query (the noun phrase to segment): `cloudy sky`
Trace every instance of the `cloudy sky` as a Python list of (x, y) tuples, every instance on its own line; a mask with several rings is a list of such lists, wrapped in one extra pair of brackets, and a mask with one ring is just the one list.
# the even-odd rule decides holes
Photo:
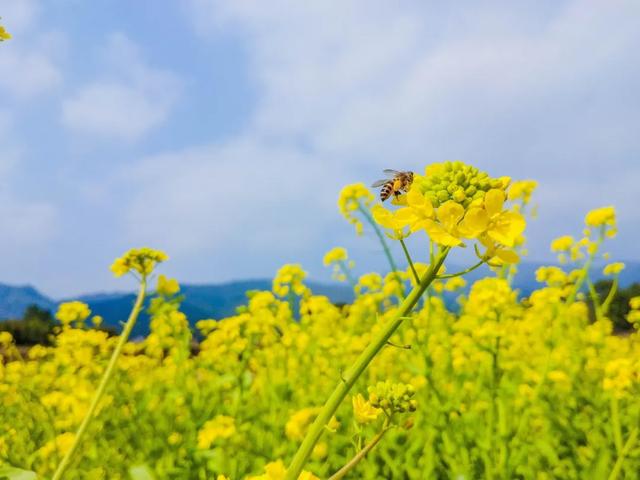
[(107, 267), (114, 258), (131, 246), (147, 245), (165, 249), (172, 258), (163, 270), (185, 282), (213, 282), (270, 275), (284, 262), (301, 262), (315, 279), (329, 278), (321, 265), (322, 254), (332, 245), (347, 245), (362, 272), (385, 266), (372, 234), (358, 239), (336, 211), (336, 200), (342, 184), (374, 181), (383, 168), (422, 170), (427, 163), (459, 158), (497, 175), (539, 180), (539, 219), (529, 227), (532, 260), (549, 260), (548, 243), (557, 234), (578, 233), (586, 210), (611, 203), (618, 209), (622, 232), (609, 249), (620, 259), (640, 259), (636, 240), (640, 234), (640, 62), (640, 3), (635, 0), (495, 2), (232, 0), (155, 1), (151, 0), (0, 0), (0, 17), (15, 39), (0, 45), (0, 282), (33, 284), (49, 295), (66, 296), (90, 291), (131, 288), (130, 280), (113, 280)]

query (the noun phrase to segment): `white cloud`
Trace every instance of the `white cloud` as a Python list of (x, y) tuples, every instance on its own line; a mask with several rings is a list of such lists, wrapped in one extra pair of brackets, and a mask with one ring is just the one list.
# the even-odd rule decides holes
[[(426, 163), (459, 157), (497, 174), (536, 178), (544, 185), (571, 185), (561, 194), (565, 209), (556, 209), (558, 198), (544, 189), (540, 198), (542, 213), (579, 219), (597, 197), (604, 204), (617, 200), (621, 177), (637, 176), (640, 140), (632, 126), (640, 123), (640, 65), (635, 61), (640, 34), (637, 24), (640, 4), (632, 0), (518, 4), (505, 2), (453, 4), (438, 2), (300, 2), (289, 0), (270, 2), (249, 1), (191, 0), (194, 22), (200, 32), (242, 31), (252, 67), (251, 72), (261, 91), (251, 127), (243, 133), (243, 140), (258, 145), (276, 141), (282, 149), (307, 154), (308, 158), (330, 158), (366, 182), (381, 168), (419, 168)], [(618, 203), (623, 218), (631, 218), (632, 201)], [(558, 221), (540, 219), (546, 237)], [(636, 188), (623, 192), (640, 201)], [(544, 244), (535, 253), (547, 252)]]
[(162, 124), (168, 117), (180, 96), (183, 82), (173, 73), (148, 66), (144, 61), (138, 47), (123, 34), (114, 34), (109, 39), (104, 55), (109, 70), (105, 77), (82, 87), (63, 102), (62, 117), (64, 125), (76, 132), (131, 141), (136, 140), (154, 128)]
[(327, 200), (334, 206), (339, 183), (340, 169), (335, 171), (319, 158), (312, 158), (300, 153), (270, 145), (247, 143), (241, 141), (221, 146), (211, 146), (152, 157), (144, 160), (134, 170), (127, 168), (117, 182), (125, 182), (127, 191), (134, 192), (132, 201), (125, 212), (128, 229), (127, 234), (131, 244), (161, 243), (162, 247), (175, 254), (196, 256), (204, 252), (223, 252), (231, 245), (249, 255), (276, 255), (303, 249), (305, 243), (320, 235), (327, 222)]
[(0, 89), (19, 99), (27, 99), (49, 91), (59, 86), (63, 79), (59, 63), (59, 59), (65, 48), (63, 36), (56, 32), (52, 32), (45, 28), (38, 29), (38, 24), (40, 5), (36, 0), (14, 0), (1, 7), (2, 23), (13, 36), (11, 41), (3, 43), (0, 49)]
[(11, 141), (13, 130), (11, 114), (6, 111), (0, 110), (0, 232), (0, 248), (4, 251), (13, 251), (19, 257), (26, 247), (43, 246), (55, 234), (57, 214), (56, 209), (51, 205), (45, 202), (32, 201), (22, 198), (12, 187), (12, 180), (15, 168), (19, 163), (22, 150)]

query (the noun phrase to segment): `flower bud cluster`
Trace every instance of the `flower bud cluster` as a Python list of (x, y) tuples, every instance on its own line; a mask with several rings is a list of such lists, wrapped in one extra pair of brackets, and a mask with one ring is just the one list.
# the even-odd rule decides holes
[(368, 387), (369, 397), (369, 402), (372, 407), (382, 409), (390, 414), (397, 413), (414, 412), (417, 408), (417, 401), (412, 398), (415, 394), (415, 390), (413, 386), (409, 384), (393, 384), (388, 380), (384, 382), (379, 382), (374, 386)]
[(147, 277), (153, 270), (157, 264), (165, 261), (169, 258), (164, 252), (154, 249), (146, 247), (132, 249), (127, 252), (121, 257), (115, 260), (110, 268), (115, 276), (119, 277), (133, 270), (140, 274), (143, 277)]
[(431, 201), (432, 205), (436, 208), (450, 200), (460, 204), (467, 209), (475, 201), (479, 202), (483, 199), (486, 192), (492, 189), (505, 190), (511, 180), (507, 177), (492, 178), (485, 172), (459, 161), (433, 164), (425, 168), (425, 176), (418, 176), (414, 177), (414, 183), (425, 196)]

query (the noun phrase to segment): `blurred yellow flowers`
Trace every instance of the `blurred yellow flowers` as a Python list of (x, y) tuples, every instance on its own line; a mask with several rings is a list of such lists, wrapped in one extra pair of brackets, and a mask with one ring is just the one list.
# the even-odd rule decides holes
[(157, 264), (168, 260), (168, 256), (164, 252), (146, 247), (132, 249), (127, 252), (121, 257), (115, 260), (111, 266), (111, 270), (117, 278), (133, 270), (138, 273), (143, 277), (148, 276), (153, 270)]
[(3, 41), (11, 39), (12, 37), (10, 33), (6, 31), (5, 27), (1, 25), (0, 26), (0, 41)]

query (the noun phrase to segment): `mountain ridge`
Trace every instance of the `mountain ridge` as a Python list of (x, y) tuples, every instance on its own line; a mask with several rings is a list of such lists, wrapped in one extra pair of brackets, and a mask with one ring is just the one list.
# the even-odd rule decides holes
[[(73, 299), (88, 303), (93, 315), (99, 315), (103, 317), (104, 324), (119, 329), (120, 323), (126, 319), (135, 300), (135, 294), (131, 292), (95, 292), (57, 300), (46, 296), (31, 284), (16, 286), (0, 283), (0, 319), (21, 318), (27, 307), (33, 304), (48, 310), (55, 311), (59, 303)], [(192, 325), (199, 320), (207, 318), (220, 319), (234, 314), (236, 308), (247, 301), (246, 292), (252, 290), (270, 290), (273, 282), (269, 279), (248, 279), (217, 283), (192, 284), (186, 283), (181, 285), (181, 292), (185, 297), (181, 309), (187, 316)], [(315, 294), (328, 296), (334, 303), (349, 303), (353, 298), (353, 292), (349, 285), (308, 281), (307, 284)], [(519, 290), (521, 295), (528, 296), (532, 291), (541, 286), (535, 280), (535, 270), (546, 263), (538, 262), (524, 262), (519, 265), (519, 270), (514, 283), (514, 288)], [(627, 266), (620, 276), (620, 282), (622, 286), (640, 281), (640, 262), (625, 262)], [(133, 333), (134, 336), (147, 335), (149, 327), (149, 319), (146, 313), (142, 313)], [(487, 275), (488, 270), (486, 266), (472, 272), (465, 277), (470, 283)], [(594, 278), (602, 278), (601, 265), (593, 268)], [(450, 266), (449, 272), (457, 271), (457, 266)]]

